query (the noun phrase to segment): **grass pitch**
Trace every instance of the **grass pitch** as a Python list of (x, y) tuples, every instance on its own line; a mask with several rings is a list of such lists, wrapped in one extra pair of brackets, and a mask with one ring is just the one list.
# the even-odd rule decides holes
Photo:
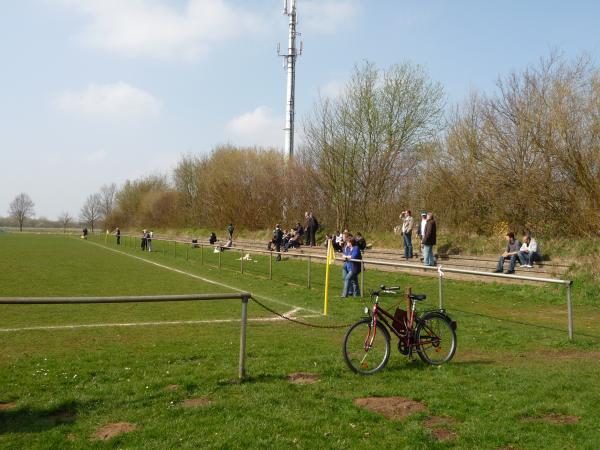
[[(599, 448), (600, 386), (597, 375), (600, 368), (600, 312), (591, 301), (576, 301), (576, 342), (567, 342), (564, 297), (561, 288), (446, 282), (446, 307), (458, 324), (459, 349), (453, 362), (437, 370), (394, 353), (386, 370), (372, 377), (355, 376), (344, 365), (341, 355), (342, 330), (322, 330), (281, 322), (250, 322), (248, 334), (248, 381), (236, 382), (240, 323), (185, 324), (13, 331), (22, 328), (70, 325), (237, 319), (240, 309), (238, 301), (219, 302), (111, 305), (0, 306), (0, 387), (0, 447), (5, 448), (359, 448)], [(267, 280), (268, 260), (255, 255), (239, 274), (239, 253), (222, 253), (222, 270), (215, 269), (218, 255), (184, 248), (162, 247), (155, 241), (155, 253), (143, 253), (135, 246), (104, 245), (104, 237), (85, 242), (71, 237), (0, 234), (0, 296), (134, 295), (223, 292), (239, 289), (250, 291), (283, 313), (297, 306), (305, 308), (296, 314), (311, 315), (322, 307), (323, 265), (312, 264), (311, 289), (307, 289), (307, 262), (288, 260), (274, 264), (273, 281)], [(427, 409), (397, 422), (353, 405), (354, 398), (400, 396), (423, 403)], [(338, 266), (333, 269), (330, 316), (304, 319), (317, 324), (345, 323), (361, 318), (362, 301), (336, 299), (341, 283)], [(437, 280), (379, 272), (369, 267), (365, 279), (367, 287), (382, 283), (408, 285), (431, 296), (424, 307), (436, 307)], [(105, 441), (93, 440), (99, 428), (121, 422), (135, 423), (137, 429)], [(298, 385), (288, 382), (288, 374), (308, 371), (320, 379), (315, 384)], [(429, 416), (453, 418), (444, 426), (448, 440), (439, 441), (439, 428), (430, 426)], [(221, 283), (216, 285), (145, 262), (146, 260)], [(270, 315), (251, 303), (249, 316), (258, 319)], [(200, 399), (195, 407), (185, 407), (185, 400)], [(387, 298), (385, 307), (402, 300)]]

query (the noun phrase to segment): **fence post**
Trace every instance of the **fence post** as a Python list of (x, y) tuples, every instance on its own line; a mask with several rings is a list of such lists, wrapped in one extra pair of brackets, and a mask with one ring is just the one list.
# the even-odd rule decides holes
[(200, 244), (201, 258), (200, 262), (202, 266), (204, 263), (204, 246), (201, 242)]
[(309, 290), (311, 287), (311, 258), (309, 254), (308, 258), (307, 267), (308, 267), (307, 272), (307, 286)]
[(244, 273), (243, 258), (243, 249), (240, 249), (240, 271), (242, 275)]
[(364, 263), (361, 259), (361, 287), (360, 285), (361, 298), (364, 297)]
[(272, 253), (274, 252), (270, 251), (269, 256), (269, 279), (272, 280)]
[(218, 259), (218, 268), (221, 269), (221, 258), (222, 250), (223, 249), (219, 248)]
[(190, 260), (189, 259), (189, 249), (190, 248), (186, 247), (186, 261)]
[(573, 328), (573, 318), (572, 295), (572, 280), (567, 286), (567, 299), (568, 321), (568, 332), (569, 340), (573, 340), (574, 331)]
[(244, 379), (246, 374), (245, 366), (246, 358), (246, 340), (247, 318), (247, 310), (249, 298), (248, 296), (244, 296), (242, 299), (241, 327), (240, 338), (240, 345), (239, 368), (239, 379)]
[(177, 255), (177, 241), (174, 241), (174, 256), (176, 259)]

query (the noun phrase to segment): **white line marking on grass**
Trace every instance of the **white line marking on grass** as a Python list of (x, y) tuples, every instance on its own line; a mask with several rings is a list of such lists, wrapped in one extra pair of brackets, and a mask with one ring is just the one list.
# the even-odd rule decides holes
[[(123, 327), (161, 326), (166, 325), (184, 325), (207, 324), (216, 324), (241, 322), (241, 319), (214, 319), (212, 320), (197, 320), (175, 321), (147, 322), (119, 323), (108, 323), (86, 324), (43, 326), (38, 326), (15, 328), (0, 328), (0, 332), (8, 333), (9, 332), (47, 330), (66, 330), (75, 329), (98, 328)], [(265, 317), (263, 318), (247, 318), (248, 322), (267, 322), (284, 321), (285, 319), (278, 317)], [(306, 315), (302, 316), (294, 316), (294, 318), (309, 318), (320, 317), (320, 315)], [(286, 317), (291, 317), (286, 313)]]
[[(107, 250), (139, 260), (155, 266), (181, 274), (215, 285), (239, 292), (248, 292), (244, 290), (219, 282), (188, 272), (162, 264), (137, 256), (90, 241), (86, 241), (89, 243), (103, 249)], [(253, 293), (258, 299), (262, 299), (267, 301), (308, 311), (315, 314), (321, 314), (320, 312), (307, 308), (287, 303), (267, 297), (261, 295), (257, 295)]]

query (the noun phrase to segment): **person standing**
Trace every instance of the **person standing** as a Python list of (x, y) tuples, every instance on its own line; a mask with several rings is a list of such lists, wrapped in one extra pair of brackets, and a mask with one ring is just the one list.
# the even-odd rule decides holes
[(352, 295), (356, 297), (360, 295), (360, 289), (358, 281), (358, 276), (361, 271), (361, 264), (358, 260), (362, 260), (362, 255), (359, 247), (356, 241), (356, 239), (349, 235), (343, 252), (345, 261), (342, 269), (343, 281), (344, 283), (341, 298), (345, 298)]
[(145, 251), (147, 247), (147, 230), (144, 229), (142, 234), (141, 243), (141, 247), (142, 251)]
[(308, 213), (308, 228), (307, 237), (308, 245), (312, 247), (316, 246), (316, 235), (319, 225), (317, 220), (314, 216), (312, 212)]
[(232, 223), (230, 223), (227, 228), (227, 230), (229, 237), (230, 240), (233, 240), (234, 227)]
[(422, 242), (424, 234), (426, 222), (427, 222), (427, 212), (425, 211), (421, 211), (420, 215), (421, 219), (419, 226), (417, 229), (417, 236), (419, 237), (421, 254), (423, 254), (424, 249), (423, 248), (423, 244)]
[(272, 241), (275, 247), (275, 250), (277, 253), (275, 260), (277, 261), (281, 261), (281, 247), (283, 240), (283, 232), (280, 226), (280, 224), (276, 224), (276, 226), (274, 230), (273, 231), (273, 239)]
[(404, 247), (404, 258), (408, 260), (409, 259), (413, 258), (412, 233), (414, 225), (414, 220), (410, 210), (402, 211), (400, 218), (403, 220), (402, 225), (402, 231)]
[(437, 239), (437, 235), (436, 224), (433, 213), (429, 212), (426, 217), (426, 223), (424, 228), (422, 241), (424, 258), (423, 263), (427, 266), (435, 266), (435, 262), (433, 254), (433, 248), (436, 244)]
[(152, 247), (153, 231), (149, 231), (147, 234), (146, 244), (148, 252), (152, 252)]
[(116, 244), (119, 245), (120, 245), (121, 235), (121, 231), (119, 227), (117, 227), (115, 231), (116, 239)]

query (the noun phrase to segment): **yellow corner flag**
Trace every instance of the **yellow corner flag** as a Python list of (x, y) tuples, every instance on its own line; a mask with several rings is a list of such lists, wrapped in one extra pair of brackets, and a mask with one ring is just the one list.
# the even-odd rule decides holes
[(326, 273), (324, 299), (324, 310), (323, 314), (326, 315), (328, 314), (328, 295), (329, 287), (330, 265), (335, 262), (335, 255), (331, 239), (329, 239), (327, 243)]

